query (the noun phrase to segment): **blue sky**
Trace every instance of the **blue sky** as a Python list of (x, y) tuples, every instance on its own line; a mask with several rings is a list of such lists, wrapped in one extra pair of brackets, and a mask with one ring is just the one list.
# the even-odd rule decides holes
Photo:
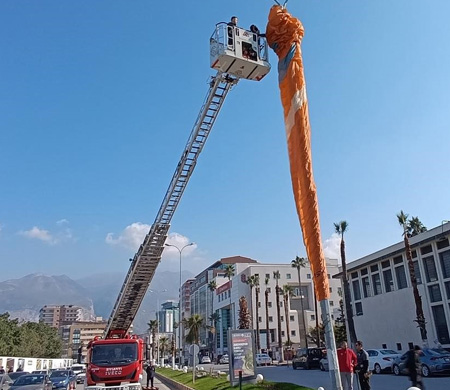
[[(169, 2), (137, 1), (4, 1), (0, 2), (0, 242), (1, 280), (38, 272), (76, 277), (104, 271), (126, 272), (129, 262), (157, 212), (206, 93), (210, 76), (208, 40), (216, 23), (237, 15), (242, 28), (254, 23), (264, 31), (271, 0)], [(301, 19), (305, 27), (303, 50), (312, 129), (313, 161), (319, 199), (322, 233), (327, 255), (336, 254), (338, 240), (333, 235), (333, 223), (345, 219), (350, 224), (346, 239), (348, 260), (353, 260), (401, 240), (401, 231), (394, 215), (401, 210), (419, 217), (429, 229), (450, 218), (450, 182), (448, 178), (450, 134), (450, 23), (450, 2), (445, 0), (317, 1), (290, 0), (288, 10)], [(271, 52), (272, 71), (262, 82), (241, 81), (230, 93), (173, 220), (169, 242), (178, 245), (196, 242), (183, 252), (184, 267), (194, 272), (224, 256), (243, 255), (265, 262), (282, 263), (305, 253), (292, 195), (282, 113), (276, 74), (276, 56)], [(178, 270), (178, 252), (166, 251), (160, 268)]]

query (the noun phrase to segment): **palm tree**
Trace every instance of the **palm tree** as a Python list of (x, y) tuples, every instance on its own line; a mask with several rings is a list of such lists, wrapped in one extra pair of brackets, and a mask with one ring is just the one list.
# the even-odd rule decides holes
[[(225, 277), (227, 277), (230, 283), (232, 277), (235, 275), (235, 268), (233, 264), (228, 264), (225, 268)], [(235, 321), (233, 321), (234, 314), (234, 310), (232, 308), (231, 286), (231, 285), (231, 283), (229, 287), (230, 301), (230, 326), (232, 330)]]
[(218, 356), (217, 355), (217, 324), (220, 320), (220, 315), (218, 312), (214, 312), (209, 318), (209, 319), (211, 322), (210, 330), (213, 335), (213, 345), (214, 357)]
[[(208, 288), (211, 294), (211, 316), (214, 312), (213, 308), (214, 294), (215, 289), (216, 291), (217, 285), (216, 280), (211, 280), (208, 284)], [(210, 338), (210, 339), (211, 340), (213, 337)]]
[(183, 319), (183, 323), (184, 327), (188, 330), (188, 333), (186, 337), (186, 341), (191, 344), (199, 344), (200, 332), (200, 331), (204, 326), (203, 318), (198, 314), (193, 314), (191, 317)]
[(307, 259), (300, 257), (296, 256), (296, 258), (295, 259), (291, 261), (291, 267), (296, 268), (298, 273), (299, 289), (301, 308), (302, 315), (303, 335), (303, 337), (305, 341), (305, 347), (308, 348), (307, 333), (306, 325), (304, 308), (303, 299), (304, 298), (301, 287), (301, 268), (305, 268), (307, 263)]
[(156, 334), (158, 327), (158, 320), (154, 319), (156, 320), (150, 320), (148, 324), (149, 330), (152, 336), (152, 342), (151, 346), (152, 350), (152, 358), (155, 359), (156, 353)]
[(280, 273), (277, 269), (277, 271), (273, 271), (273, 276), (276, 281), (276, 290), (275, 288), (276, 294), (277, 315), (278, 335), (278, 345), (280, 353), (280, 362), (283, 362), (283, 354), (282, 343), (281, 328), (281, 324), (280, 303), (280, 297), (281, 289), (279, 286)]
[(406, 254), (408, 264), (411, 283), (413, 290), (414, 299), (416, 308), (416, 320), (414, 320), (418, 325), (423, 343), (426, 346), (428, 342), (427, 337), (426, 323), (423, 310), (422, 304), (422, 300), (417, 287), (417, 282), (415, 274), (414, 266), (408, 235), (408, 214), (406, 214), (401, 210), (399, 214), (397, 214), (398, 222), (402, 226), (403, 230), (403, 235)]
[(413, 217), (409, 220), (408, 225), (408, 237), (412, 237), (424, 232), (428, 230), (427, 229), (419, 219), (418, 217)]
[(164, 359), (165, 353), (169, 345), (169, 339), (165, 336), (164, 336), (159, 339), (160, 353), (160, 358), (163, 359)]
[(253, 327), (253, 322), (254, 324), (253, 317), (253, 309), (252, 305), (253, 299), (253, 288), (255, 287), (256, 279), (256, 275), (252, 275), (247, 278), (246, 283), (249, 286), (250, 290), (250, 299), (251, 305), (250, 303), (251, 316), (251, 320), (250, 318), (251, 323), (250, 326)]
[(259, 295), (260, 291), (259, 282), (259, 275), (255, 274), (255, 292), (256, 312), (256, 348), (258, 353), (260, 350), (260, 338), (259, 317)]
[(285, 314), (286, 325), (287, 341), (287, 345), (291, 346), (290, 333), (290, 325), (289, 310), (289, 306), (290, 298), (294, 296), (294, 287), (290, 285), (284, 285), (282, 289), (283, 291), (283, 295)]
[(266, 285), (265, 292), (265, 300), (266, 328), (266, 341), (267, 351), (269, 351), (270, 347), (270, 342), (269, 315), (269, 286), (268, 288), (270, 278), (266, 276), (265, 281), (265, 287)]
[(344, 234), (347, 230), (349, 224), (345, 221), (341, 221), (338, 223), (334, 223), (335, 231), (337, 234), (341, 236), (340, 251), (341, 255), (342, 269), (343, 276), (344, 298), (346, 309), (346, 314), (349, 330), (350, 340), (353, 347), (355, 346), (357, 340), (352, 311), (350, 299), (351, 299), (349, 284), (347, 275), (346, 260), (345, 247)]

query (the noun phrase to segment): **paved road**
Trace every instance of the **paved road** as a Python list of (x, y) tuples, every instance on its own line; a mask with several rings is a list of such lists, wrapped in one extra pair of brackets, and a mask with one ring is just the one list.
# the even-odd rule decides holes
[[(266, 380), (277, 382), (288, 382), (310, 387), (316, 389), (321, 386), (326, 390), (331, 389), (331, 383), (328, 372), (323, 372), (319, 370), (293, 370), (292, 367), (280, 366), (273, 366), (271, 367), (258, 367), (257, 372), (262, 374)], [(383, 374), (379, 375), (372, 375), (371, 380), (372, 390), (407, 390), (410, 386), (409, 378), (406, 376), (396, 376), (392, 374)], [(425, 378), (424, 383), (427, 389), (434, 390), (450, 390), (450, 376), (440, 377)], [(354, 386), (354, 390), (358, 390), (358, 387)]]

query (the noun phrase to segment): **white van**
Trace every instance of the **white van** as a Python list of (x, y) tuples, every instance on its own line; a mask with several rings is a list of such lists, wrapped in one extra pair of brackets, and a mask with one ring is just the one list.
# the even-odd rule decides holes
[(75, 374), (76, 375), (80, 373), (85, 372), (85, 365), (83, 364), (73, 364), (71, 368), (71, 369)]

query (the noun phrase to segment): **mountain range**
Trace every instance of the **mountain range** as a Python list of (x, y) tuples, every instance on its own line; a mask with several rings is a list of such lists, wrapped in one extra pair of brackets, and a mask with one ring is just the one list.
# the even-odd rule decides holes
[[(98, 316), (108, 319), (118, 295), (124, 280), (124, 275), (117, 273), (99, 274), (91, 275), (75, 280), (65, 275), (57, 275), (53, 276), (35, 273), (27, 275), (21, 278), (8, 280), (0, 282), (0, 313), (9, 312), (12, 318), (17, 318), (24, 321), (38, 321), (40, 309), (45, 305), (67, 305), (71, 304), (83, 307), (87, 315)], [(168, 300), (178, 300), (178, 284), (173, 281), (179, 279), (179, 273), (167, 271), (157, 271), (151, 283), (150, 289), (155, 293), (148, 291), (142, 303), (134, 322), (134, 332), (138, 334), (146, 332), (148, 320), (156, 318), (155, 311), (158, 305)], [(192, 278), (192, 274), (187, 271), (183, 273), (183, 279)]]

